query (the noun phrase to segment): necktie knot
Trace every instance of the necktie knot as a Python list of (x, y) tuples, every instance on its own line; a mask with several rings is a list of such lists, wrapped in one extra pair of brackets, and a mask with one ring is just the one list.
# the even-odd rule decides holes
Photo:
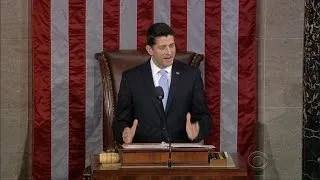
[(162, 76), (166, 75), (165, 76), (167, 75), (167, 71), (164, 69), (162, 69), (159, 71)]

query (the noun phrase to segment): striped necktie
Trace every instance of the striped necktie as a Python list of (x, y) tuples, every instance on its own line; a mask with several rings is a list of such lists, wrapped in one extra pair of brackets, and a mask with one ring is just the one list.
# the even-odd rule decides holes
[(167, 75), (168, 72), (166, 70), (162, 69), (159, 71), (161, 75), (159, 82), (159, 87), (160, 85), (163, 89), (164, 93), (164, 97), (162, 101), (163, 103), (164, 110), (166, 109), (167, 99), (168, 99), (169, 85)]

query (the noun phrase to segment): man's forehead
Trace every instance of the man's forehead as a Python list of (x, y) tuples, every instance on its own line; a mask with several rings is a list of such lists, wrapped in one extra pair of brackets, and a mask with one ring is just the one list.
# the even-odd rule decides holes
[(156, 42), (156, 45), (160, 45), (158, 46), (165, 45), (175, 43), (174, 38), (174, 36), (170, 35), (166, 36), (162, 36), (158, 37), (155, 38)]

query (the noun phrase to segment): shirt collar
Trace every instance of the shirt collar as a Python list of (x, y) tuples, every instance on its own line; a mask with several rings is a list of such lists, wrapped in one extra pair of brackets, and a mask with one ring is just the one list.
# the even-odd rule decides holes
[[(153, 78), (161, 69), (153, 62), (153, 58), (151, 56), (150, 65), (151, 63), (151, 67)], [(165, 68), (163, 68), (167, 71), (168, 75), (170, 75), (172, 70), (172, 65), (169, 66)]]

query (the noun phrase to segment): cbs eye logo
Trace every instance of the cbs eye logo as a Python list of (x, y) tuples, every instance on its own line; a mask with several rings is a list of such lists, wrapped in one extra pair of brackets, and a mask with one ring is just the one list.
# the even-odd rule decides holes
[(265, 153), (264, 153), (260, 151), (256, 151), (252, 153), (248, 156), (248, 163), (252, 169), (252, 170), (257, 172), (260, 171), (264, 170), (266, 167), (268, 163), (268, 159)]

